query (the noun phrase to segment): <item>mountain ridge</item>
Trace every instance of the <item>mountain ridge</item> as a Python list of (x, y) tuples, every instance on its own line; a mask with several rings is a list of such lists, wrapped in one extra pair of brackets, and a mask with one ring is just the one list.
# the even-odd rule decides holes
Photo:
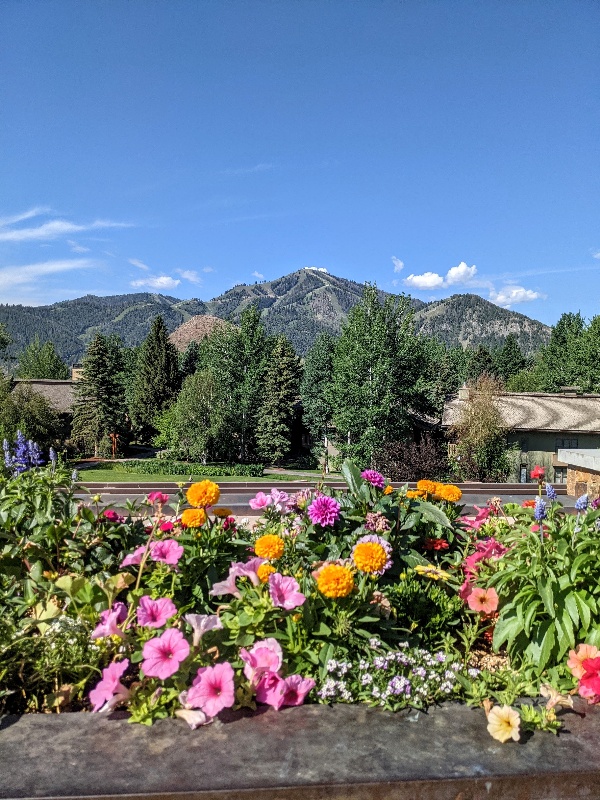
[[(239, 284), (209, 301), (192, 298), (185, 300), (153, 292), (105, 296), (89, 295), (44, 306), (0, 305), (0, 322), (4, 323), (13, 339), (9, 354), (14, 357), (38, 334), (42, 340), (52, 340), (58, 352), (69, 364), (80, 360), (87, 344), (96, 332), (119, 335), (127, 346), (137, 345), (144, 339), (156, 314), (162, 314), (169, 333), (197, 315), (209, 315), (237, 322), (243, 310), (256, 303), (268, 333), (286, 333), (300, 354), (304, 354), (321, 330), (337, 335), (351, 308), (361, 299), (363, 284), (310, 268), (305, 268), (276, 279), (253, 284)], [(491, 347), (500, 346), (509, 333), (515, 333), (523, 351), (529, 355), (549, 339), (550, 327), (519, 313), (501, 308), (474, 294), (458, 294), (443, 300), (426, 303), (416, 298), (409, 298), (415, 314), (416, 329), (421, 333), (436, 337), (450, 346), (475, 346), (481, 343)], [(378, 289), (381, 300), (394, 295)]]

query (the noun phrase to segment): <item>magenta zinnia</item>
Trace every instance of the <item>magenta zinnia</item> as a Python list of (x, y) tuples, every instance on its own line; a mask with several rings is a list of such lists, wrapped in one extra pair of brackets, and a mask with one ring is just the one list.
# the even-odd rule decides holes
[(333, 526), (339, 517), (340, 511), (340, 504), (332, 497), (326, 495), (322, 495), (313, 500), (308, 509), (308, 516), (313, 524), (318, 524), (322, 526)]

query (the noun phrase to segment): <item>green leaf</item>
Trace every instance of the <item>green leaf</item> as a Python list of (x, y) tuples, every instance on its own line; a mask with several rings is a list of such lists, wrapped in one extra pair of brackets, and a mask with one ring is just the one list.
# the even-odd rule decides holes
[(583, 591), (581, 591), (574, 594), (583, 628), (587, 630), (589, 627), (591, 619), (591, 612), (589, 607), (585, 600), (585, 597)]
[(363, 481), (359, 470), (354, 463), (347, 458), (343, 463), (340, 471), (349, 488), (350, 492), (354, 495), (358, 495), (359, 489)]
[(538, 591), (543, 602), (547, 613), (553, 618), (555, 617), (554, 598), (553, 592), (551, 584), (545, 585), (538, 577), (537, 585)]
[(580, 617), (576, 597), (574, 593), (568, 593), (564, 598), (564, 604), (573, 622), (577, 626), (579, 626)]
[(436, 506), (426, 501), (421, 501), (419, 505), (419, 509), (422, 515), (423, 519), (440, 525), (447, 528), (451, 528), (451, 524), (448, 518), (444, 512)]
[(538, 661), (537, 669), (538, 675), (542, 672), (549, 660), (554, 647), (556, 638), (555, 631), (555, 625), (551, 622), (547, 622), (548, 626), (543, 637), (540, 648), (539, 663)]

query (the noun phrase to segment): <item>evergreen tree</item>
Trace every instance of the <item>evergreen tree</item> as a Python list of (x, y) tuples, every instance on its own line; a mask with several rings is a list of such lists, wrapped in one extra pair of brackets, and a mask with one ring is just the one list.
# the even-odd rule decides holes
[(268, 340), (263, 326), (260, 320), (260, 314), (257, 307), (253, 305), (243, 311), (240, 320), (240, 328), (238, 338), (238, 363), (241, 375), (235, 392), (239, 410), (239, 419), (238, 430), (241, 462), (251, 462), (257, 451), (256, 435), (259, 411), (263, 394), (263, 382), (271, 343)]
[(390, 297), (381, 305), (375, 286), (366, 285), (361, 303), (353, 308), (337, 342), (333, 359), (333, 376), (330, 392), (337, 446), (341, 454), (355, 459), (361, 467), (369, 465), (376, 449), (385, 441), (399, 441), (406, 437), (410, 429), (410, 411), (432, 410), (425, 376), (427, 367), (421, 340), (414, 334), (413, 315), (409, 300), (404, 296)]
[(83, 452), (99, 455), (108, 455), (112, 452), (110, 434), (122, 436), (125, 429), (125, 413), (124, 390), (122, 381), (123, 361), (116, 342), (97, 333), (90, 343), (83, 358), (81, 378), (75, 383), (76, 402), (74, 411), (72, 437)]
[(496, 374), (505, 381), (518, 373), (524, 369), (527, 363), (519, 346), (516, 336), (511, 333), (506, 337), (505, 344), (494, 353), (494, 364)]
[(195, 341), (191, 341), (186, 348), (184, 352), (179, 355), (179, 369), (181, 377), (182, 381), (188, 376), (193, 374), (197, 370), (199, 355), (199, 344)]
[(320, 333), (306, 356), (300, 389), (303, 411), (303, 421), (311, 436), (314, 444), (313, 449), (316, 456), (325, 458), (325, 467), (328, 472), (327, 452), (329, 431), (331, 427), (332, 411), (329, 388), (332, 380), (333, 362), (333, 355), (335, 348), (335, 339), (330, 333)]
[(581, 380), (581, 353), (585, 324), (581, 314), (569, 313), (562, 314), (557, 324), (553, 327), (548, 345), (541, 349), (537, 369), (539, 376), (539, 383), (543, 391), (556, 392), (565, 386), (579, 385)]
[(480, 376), (485, 374), (491, 376), (496, 374), (494, 361), (488, 348), (483, 345), (479, 345), (474, 351), (471, 351), (466, 373), (466, 380), (471, 382), (477, 380)]
[(69, 378), (69, 370), (67, 366), (57, 354), (53, 343), (49, 341), (42, 343), (38, 335), (18, 357), (19, 365), (15, 376), (20, 378), (65, 380)]
[(8, 332), (4, 323), (0, 323), (0, 354), (11, 344), (12, 339)]
[(178, 363), (178, 356), (175, 346), (169, 341), (168, 334), (163, 318), (159, 315), (154, 320), (149, 333), (139, 350), (135, 374), (131, 391), (130, 417), (135, 430), (140, 441), (149, 441), (156, 432), (154, 421), (158, 414), (166, 408), (176, 397), (181, 384)]
[(265, 372), (262, 402), (258, 410), (256, 436), (258, 453), (267, 463), (279, 463), (291, 450), (292, 429), (295, 413), (295, 405), (298, 401), (300, 378), (300, 362), (290, 342), (283, 336), (278, 336), (275, 341), (269, 362)]

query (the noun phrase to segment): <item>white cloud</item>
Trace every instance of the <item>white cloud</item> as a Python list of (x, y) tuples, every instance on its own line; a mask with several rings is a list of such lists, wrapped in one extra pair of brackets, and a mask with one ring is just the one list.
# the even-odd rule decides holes
[(497, 293), (494, 289), (490, 289), (490, 300), (497, 305), (508, 308), (515, 304), (532, 301), (546, 298), (543, 294), (520, 286), (512, 285), (503, 286)]
[(232, 176), (240, 176), (253, 174), (271, 170), (274, 168), (274, 164), (270, 163), (262, 163), (262, 162), (250, 167), (223, 170), (221, 174)]
[(446, 275), (445, 281), (446, 285), (451, 285), (465, 283), (469, 283), (474, 278), (477, 273), (477, 269), (475, 265), (470, 267), (463, 261), (456, 266), (449, 269)]
[[(76, 241), (72, 240), (67, 240), (67, 243), (70, 247), (72, 252), (76, 253), (81, 254), (88, 252), (90, 252), (90, 248), (80, 245)], [(46, 245), (41, 245), (44, 246)]]
[(397, 273), (401, 272), (404, 267), (405, 266), (403, 261), (392, 255), (391, 259), (393, 263), (394, 267), (394, 272)]
[(177, 270), (178, 274), (184, 279), (190, 282), (198, 284), (202, 283), (202, 279), (199, 275), (197, 271), (193, 270)]
[(89, 268), (95, 263), (89, 259), (69, 259), (67, 260), (55, 260), (24, 265), (11, 266), (0, 268), (0, 289), (5, 290), (13, 286), (27, 284), (35, 281), (41, 277), (73, 270)]
[(39, 207), (11, 216), (0, 219), (0, 242), (27, 242), (60, 238), (71, 233), (79, 233), (83, 231), (97, 230), (101, 228), (130, 228), (130, 224), (126, 222), (114, 222), (108, 219), (98, 219), (84, 225), (80, 225), (65, 219), (54, 219), (32, 228), (17, 228), (13, 227), (16, 223), (47, 213), (49, 209)]
[(252, 274), (252, 276), (258, 279), (264, 279), (264, 275), (258, 272), (259, 271), (254, 271)]
[(155, 289), (174, 289), (182, 282), (178, 279), (175, 279), (169, 276), (163, 275), (159, 276), (149, 276), (146, 278), (137, 280), (130, 282), (130, 285), (135, 288), (144, 287)]
[(214, 272), (214, 268), (210, 266), (206, 266), (208, 267), (205, 267), (201, 270), (205, 273), (209, 273)]
[(313, 266), (306, 266), (308, 267), (304, 267), (304, 269), (309, 270), (316, 271), (328, 274), (328, 270), (325, 268)]
[(136, 259), (128, 259), (128, 262), (132, 265), (138, 268), (146, 271), (150, 269), (150, 267), (140, 260)]
[(428, 290), (440, 288), (444, 287), (444, 280), (442, 276), (436, 273), (430, 272), (426, 272), (421, 275), (410, 274), (404, 281), (405, 285), (419, 289), (428, 289)]
[(596, 259), (600, 259), (600, 251), (593, 253), (593, 257)]
[(394, 287), (398, 286), (399, 282), (399, 280), (397, 279), (392, 279), (391, 283)]

